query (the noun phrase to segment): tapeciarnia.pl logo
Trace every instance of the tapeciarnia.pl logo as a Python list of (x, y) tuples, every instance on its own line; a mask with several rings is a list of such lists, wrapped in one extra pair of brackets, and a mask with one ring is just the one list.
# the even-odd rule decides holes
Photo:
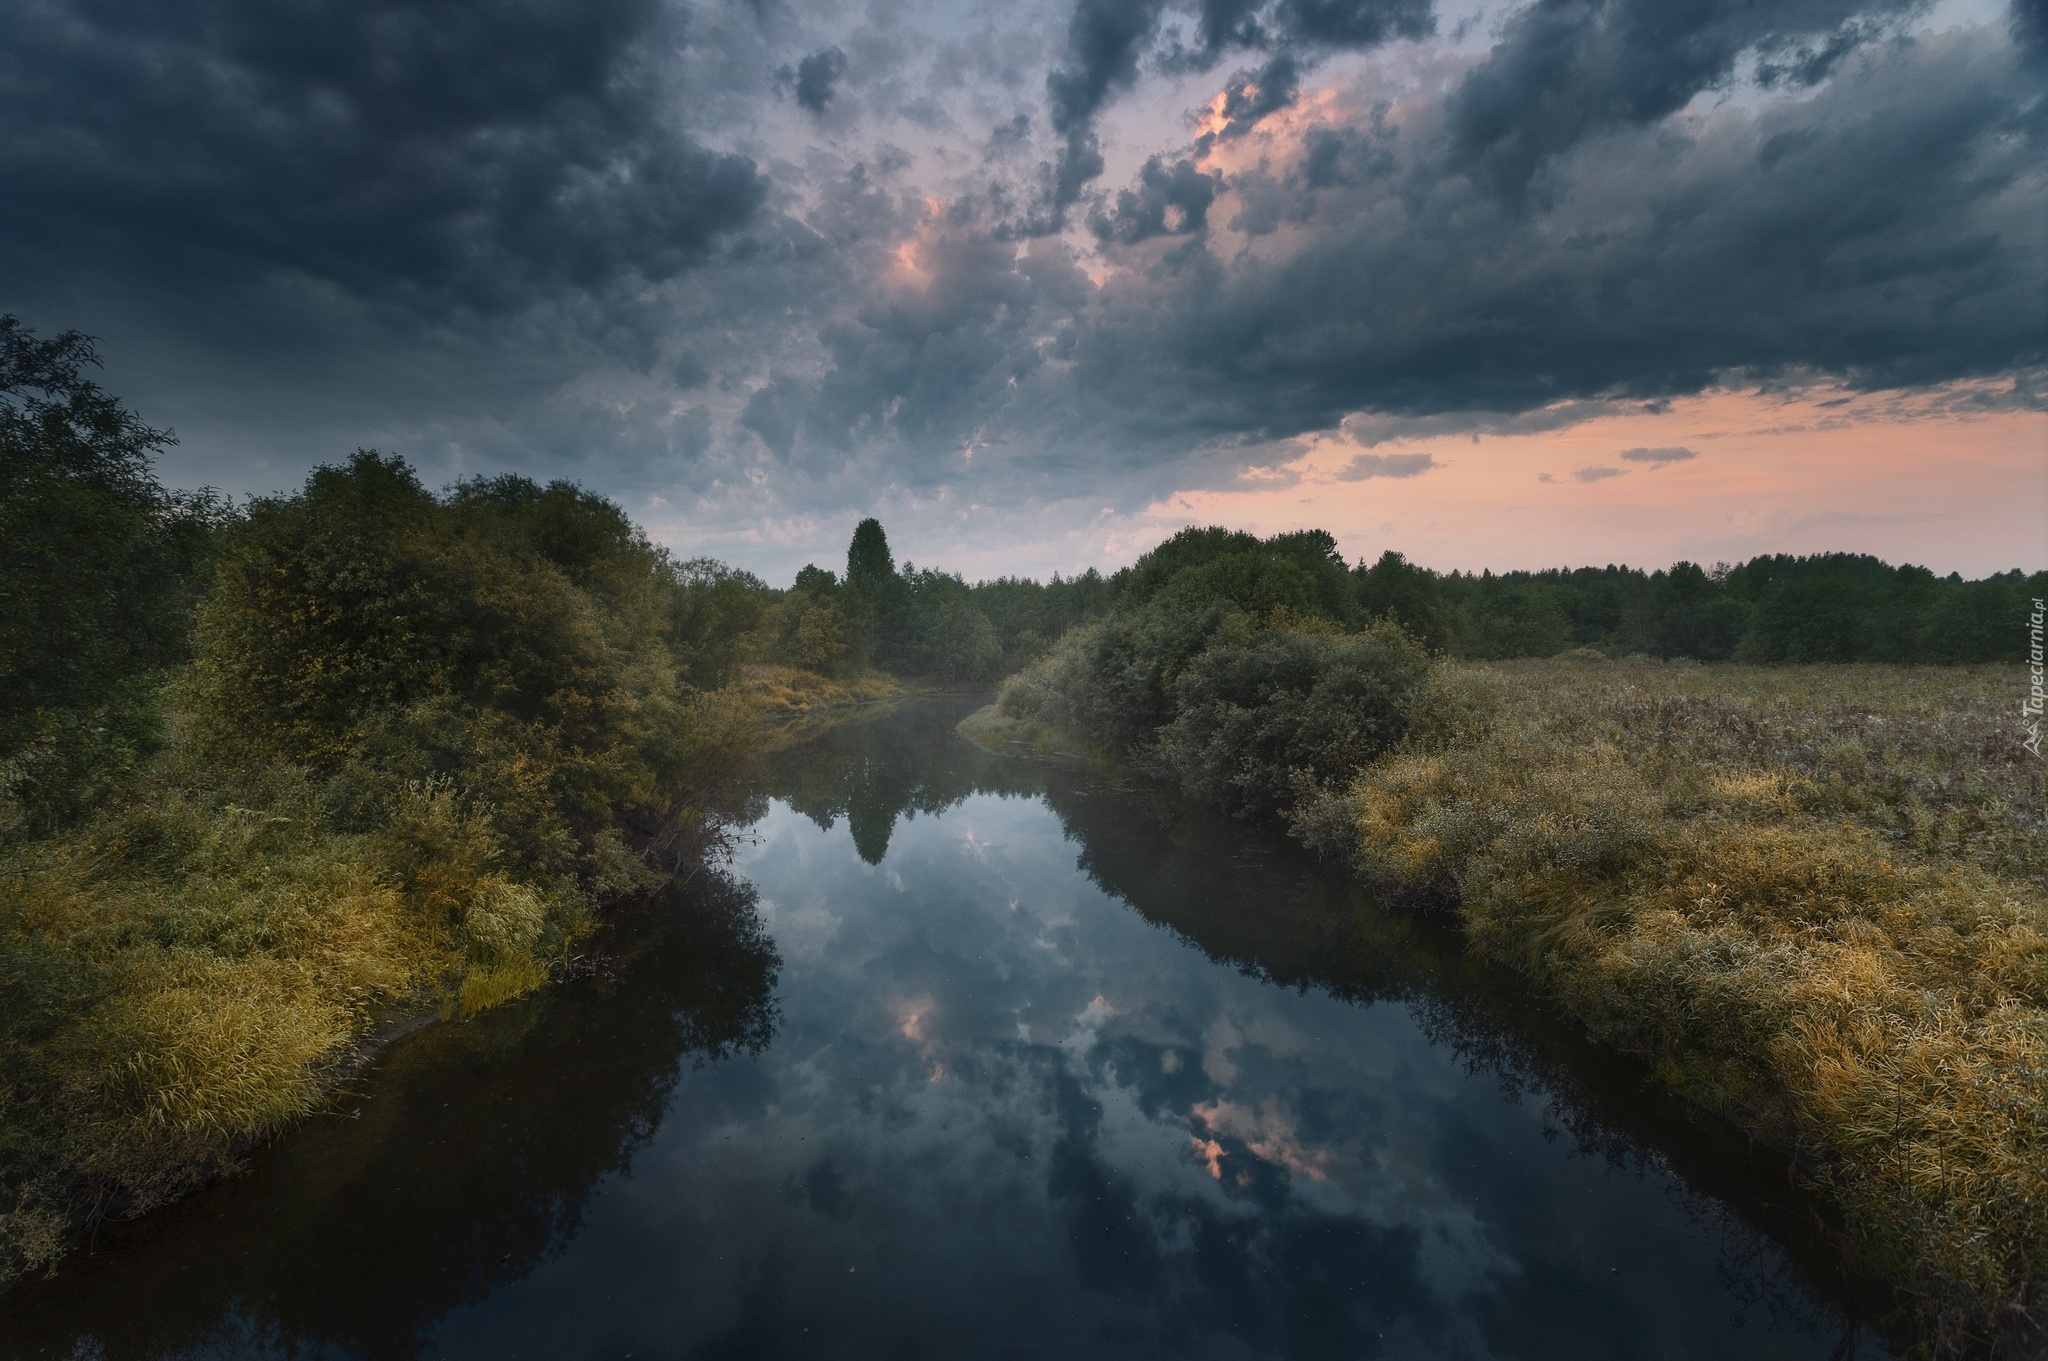
[(2038, 758), (2041, 754), (2041, 722), (2048, 691), (2044, 691), (2044, 648), (2043, 643), (2044, 615), (2048, 615), (2048, 602), (2035, 597), (2029, 623), (2029, 662), (2031, 685), (2027, 696), (2023, 701), (2021, 715), (2028, 736), (2023, 745)]

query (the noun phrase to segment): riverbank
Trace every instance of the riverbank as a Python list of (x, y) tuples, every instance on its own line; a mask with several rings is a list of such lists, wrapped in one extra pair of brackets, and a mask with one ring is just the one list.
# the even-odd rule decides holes
[(957, 731), (990, 752), (1014, 756), (1029, 756), (1079, 762), (1094, 766), (1114, 765), (1118, 754), (1110, 747), (1035, 719), (1003, 714), (996, 704), (990, 704), (970, 714), (960, 722)]
[(2041, 767), (2019, 743), (2008, 669), (1765, 668), (1565, 663), (1460, 668), (1457, 683), (1492, 692), (1482, 723), (1417, 740), (1296, 813), (1301, 831), (1395, 886), (1452, 901), (1476, 950), (1530, 972), (1597, 1038), (1644, 1055), (1672, 1088), (1794, 1154), (1842, 1209), (1867, 1261), (1925, 1301), (1931, 1342), (1942, 1351), (2040, 1345), (2039, 1264), (2048, 1257), (2048, 881)]
[(94, 771), (105, 787), (84, 813), (60, 811), (39, 796), (33, 744), (0, 784), (0, 1281), (47, 1268), (99, 1221), (145, 1214), (237, 1164), (249, 1149), (318, 1109), (383, 1028), (420, 1014), (473, 1017), (561, 976), (607, 903), (646, 892), (716, 856), (747, 801), (744, 772), (760, 750), (757, 712), (727, 681), (744, 616), (702, 608), (721, 584), (702, 570), (681, 571), (610, 503), (560, 484), (545, 489), (512, 477), (431, 494), (401, 461), (368, 454), (315, 472), (302, 493), (255, 503), (222, 530), (185, 664), (150, 678), (135, 702), (160, 734), (123, 763)]
[[(1407, 697), (1404, 735), (1351, 779), (1299, 783), (1284, 816), (1298, 836), (1345, 859), (1382, 888), (1455, 914), (1473, 950), (1526, 972), (1597, 1040), (1643, 1056), (1669, 1088), (1789, 1153), (1843, 1214), (1863, 1258), (1922, 1302), (1929, 1346), (1950, 1353), (2037, 1348), (2041, 1339), (2038, 1265), (2048, 1258), (2048, 864), (2042, 768), (2021, 745), (2009, 668), (1743, 667), (1576, 659), (1484, 665), (1441, 663)], [(1170, 735), (1129, 749), (1138, 760), (1179, 776)], [(1044, 673), (1005, 693), (1024, 722)]]

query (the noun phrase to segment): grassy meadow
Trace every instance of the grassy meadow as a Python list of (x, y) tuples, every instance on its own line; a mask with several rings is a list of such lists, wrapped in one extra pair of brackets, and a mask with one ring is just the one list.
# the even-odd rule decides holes
[(1452, 907), (1476, 950), (1523, 969), (1599, 1039), (1644, 1055), (1661, 1081), (1791, 1154), (1840, 1207), (1865, 1259), (1924, 1301), (1933, 1343), (1968, 1346), (2032, 1333), (2048, 1233), (2048, 798), (2042, 764), (2021, 746), (2014, 668), (1762, 667), (1566, 661), (1447, 665), (1409, 738), (1354, 779), (1305, 798), (1294, 813), (1298, 831), (1388, 885)]

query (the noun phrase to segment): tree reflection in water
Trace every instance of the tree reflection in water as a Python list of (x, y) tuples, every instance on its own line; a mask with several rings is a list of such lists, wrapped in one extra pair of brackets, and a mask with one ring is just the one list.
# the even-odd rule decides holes
[[(1507, 974), (1471, 960), (1448, 922), (1379, 907), (1278, 835), (1227, 822), (1145, 781), (987, 753), (952, 732), (965, 703), (864, 717), (770, 756), (762, 789), (826, 832), (846, 822), (859, 863), (785, 814), (752, 871), (790, 897), (777, 920), (794, 979), (782, 1023), (774, 998), (780, 964), (749, 886), (717, 881), (652, 903), (613, 933), (607, 970), (467, 1025), (434, 1027), (396, 1046), (345, 1108), (261, 1155), (250, 1175), (104, 1240), (97, 1253), (7, 1300), (0, 1353), (107, 1356), (336, 1352), (378, 1358), (536, 1346), (612, 1356), (633, 1336), (676, 1355), (808, 1353), (828, 1330), (839, 1355), (1062, 1349), (1064, 1354), (1378, 1356), (1394, 1334), (1444, 1354), (1641, 1355), (1643, 1319), (1669, 1302), (1703, 1318), (1732, 1306), (1807, 1332), (1792, 1354), (1856, 1355), (1889, 1298), (1849, 1271), (1817, 1207), (1791, 1189), (1786, 1167), (1655, 1093), (1641, 1064), (1589, 1047)], [(1205, 959), (1263, 984), (1229, 1003), (1288, 1027), (1287, 993), (1322, 995), (1331, 1027), (1381, 1001), (1403, 1016), (1352, 1035), (1412, 1037), (1384, 1055), (1281, 1054), (1244, 1035), (1231, 1082), (1207, 1072), (1201, 1048), (1228, 978)], [(1619, 1191), (1531, 1165), (1529, 1121), (1485, 1129), (1483, 1105), (1373, 1064), (1427, 1062), (1430, 1046), (1544, 1116), (1548, 1136), (1619, 1171)], [(1576, 1224), (1611, 1252), (1654, 1241), (1636, 1184), (1663, 1188), (1714, 1251), (1648, 1263), (1634, 1288), (1567, 1251)], [(1044, 802), (1093, 888), (1075, 876), (1044, 813), (984, 809), (935, 837), (903, 830), (979, 795)], [(1130, 1007), (1077, 1038), (1015, 1023), (1071, 1015), (1099, 983)], [(1024, 838), (985, 866), (954, 858), (977, 820)], [(1486, 1282), (1446, 1305), (1444, 1261), (1466, 1251)], [(1415, 1199), (1373, 1170), (1387, 1139), (1428, 1193)], [(621, 1182), (668, 1122), (628, 1196), (591, 1211), (594, 1188)], [(994, 889), (1059, 898), (1039, 916), (986, 898)], [(1078, 902), (1082, 915), (1055, 951), (1033, 937)], [(1095, 888), (1199, 952), (1170, 948)], [(688, 1076), (694, 1067), (747, 1051), (760, 1058)]]
[[(1321, 991), (1355, 1003), (1400, 1002), (1433, 1041), (1459, 1054), (1468, 1072), (1492, 1076), (1507, 1099), (1538, 1103), (1556, 1136), (1623, 1173), (1663, 1174), (1698, 1236), (1712, 1242), (1721, 1285), (1739, 1306), (1776, 1325), (1843, 1335), (1846, 1356), (1861, 1329), (1896, 1322), (1902, 1301), (1856, 1266), (1832, 1214), (1801, 1188), (1787, 1160), (1689, 1109), (1656, 1086), (1639, 1060), (1591, 1045), (1511, 973), (1474, 958), (1445, 917), (1377, 905), (1342, 872), (1310, 866), (1305, 852), (1275, 832), (1244, 827), (1147, 779), (985, 751), (918, 712), (840, 727), (776, 759), (773, 792), (826, 830), (845, 817), (863, 860), (879, 864), (898, 820), (939, 813), (977, 794), (1041, 798), (1057, 814), (1084, 873), (1103, 890), (1220, 963), (1281, 988)], [(1205, 1293), (1200, 1324), (1290, 1352), (1317, 1311), (1316, 1282), (1370, 1280), (1385, 1288), (1385, 1302), (1357, 1299), (1349, 1285), (1340, 1290), (1347, 1312), (1413, 1309), (1413, 1248), (1372, 1225), (1340, 1217), (1288, 1214), (1226, 1224), (1189, 1205), (1191, 1245)], [(1151, 1236), (1135, 1233), (1131, 1192), (1105, 1163), (1090, 1158), (1092, 1117), (1085, 1096), (1053, 1076), (1066, 1131), (1052, 1175), (1052, 1195), (1073, 1207), (1073, 1247), (1085, 1277), (1104, 1290), (1158, 1291), (1167, 1273)], [(1110, 1041), (1099, 1062), (1133, 1085), (1146, 1112), (1198, 1102), (1205, 1081), (1195, 1070), (1163, 1071), (1163, 1050), (1126, 1038)], [(1522, 1263), (1526, 1280), (1510, 1301), (1522, 1332), (1545, 1315), (1548, 1290), (1561, 1336), (1584, 1307), (1564, 1280), (1543, 1280), (1541, 1263)], [(1285, 1199), (1270, 1163), (1227, 1132), (1202, 1129), (1222, 1165), (1278, 1209)], [(1260, 1232), (1272, 1242), (1230, 1242)], [(1235, 1321), (1213, 1316), (1234, 1306)]]

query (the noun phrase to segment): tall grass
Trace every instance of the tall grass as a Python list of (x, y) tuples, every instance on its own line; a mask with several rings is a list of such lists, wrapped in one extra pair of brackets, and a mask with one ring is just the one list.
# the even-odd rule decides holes
[(1598, 1038), (1645, 1055), (1662, 1081), (1785, 1148), (1840, 1205), (1867, 1261), (1924, 1300), (1937, 1349), (2040, 1345), (2040, 1274), (2048, 1258), (2048, 839), (2043, 839), (2043, 769), (2019, 744), (2008, 669), (1768, 668), (1554, 662), (1442, 669), (1402, 748), (1296, 808), (1296, 830), (1389, 884), (1454, 905), (1475, 948), (1527, 971)]

